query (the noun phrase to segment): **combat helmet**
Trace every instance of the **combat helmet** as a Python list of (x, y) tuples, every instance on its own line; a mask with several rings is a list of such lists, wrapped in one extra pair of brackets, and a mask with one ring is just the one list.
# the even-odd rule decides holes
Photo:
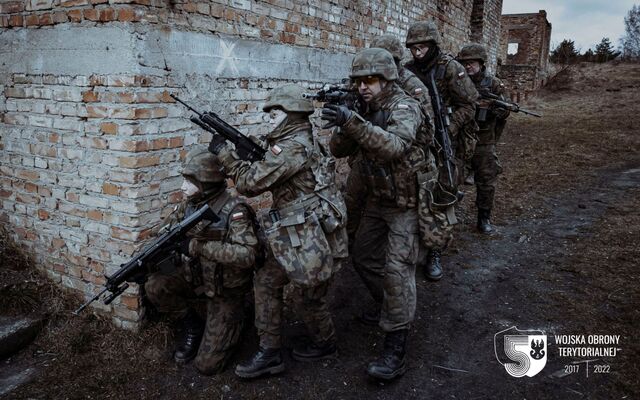
[(485, 47), (477, 43), (473, 43), (463, 47), (458, 54), (457, 59), (460, 62), (468, 61), (473, 60), (479, 60), (482, 64), (486, 63), (487, 59), (487, 53)]
[(388, 81), (393, 81), (398, 79), (398, 74), (396, 64), (392, 55), (387, 50), (380, 48), (368, 48), (356, 54), (352, 63), (352, 70), (350, 78), (355, 78), (369, 76), (381, 76)]
[(208, 151), (206, 147), (200, 146), (196, 146), (187, 153), (182, 171), (183, 176), (191, 178), (204, 186), (208, 184), (217, 184), (225, 181), (225, 176), (222, 171), (222, 166), (215, 155)]
[(294, 84), (287, 84), (273, 89), (269, 94), (263, 107), (263, 112), (268, 112), (275, 107), (279, 107), (288, 112), (296, 112), (309, 114), (314, 112), (314, 107), (312, 101), (303, 97), (304, 90), (301, 86)]
[(381, 48), (386, 50), (391, 53), (395, 61), (398, 62), (402, 60), (404, 56), (404, 48), (399, 38), (394, 35), (386, 34), (374, 38), (371, 43), (370, 48)]
[(420, 21), (416, 22), (410, 26), (408, 31), (406, 40), (405, 45), (408, 48), (415, 44), (430, 42), (431, 41), (438, 45), (441, 43), (441, 37), (439, 32), (435, 23), (431, 21)]

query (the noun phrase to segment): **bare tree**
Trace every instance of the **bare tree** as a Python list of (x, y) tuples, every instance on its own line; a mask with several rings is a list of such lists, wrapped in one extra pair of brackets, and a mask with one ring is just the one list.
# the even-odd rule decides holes
[(634, 5), (625, 18), (625, 34), (621, 40), (622, 47), (623, 59), (640, 60), (640, 5)]

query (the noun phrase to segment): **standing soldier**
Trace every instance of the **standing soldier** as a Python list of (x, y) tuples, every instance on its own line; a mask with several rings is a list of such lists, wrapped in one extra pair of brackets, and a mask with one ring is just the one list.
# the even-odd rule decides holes
[(362, 116), (344, 106), (326, 104), (321, 117), (328, 121), (327, 127), (340, 127), (331, 137), (331, 151), (338, 157), (346, 157), (361, 151), (361, 172), (367, 186), (370, 190), (353, 246), (355, 267), (376, 302), (381, 304), (380, 326), (386, 334), (382, 356), (368, 365), (367, 373), (374, 378), (389, 380), (403, 374), (406, 369), (405, 360), (407, 336), (414, 317), (416, 302), (415, 267), (418, 255), (419, 239), (417, 172), (428, 169), (436, 170), (434, 159), (425, 152), (433, 133), (421, 129), (424, 119), (419, 102), (407, 95), (396, 83), (398, 72), (392, 55), (384, 49), (372, 48), (359, 52), (353, 60), (351, 76), (366, 106)]
[[(493, 230), (490, 219), (498, 176), (502, 171), (496, 152), (496, 144), (505, 126), (509, 111), (502, 108), (492, 107), (490, 101), (480, 100), (476, 115), (476, 120), (479, 126), (478, 141), (471, 165), (474, 172), (474, 179), (476, 187), (476, 205), (478, 209), (477, 226), (478, 230), (483, 233), (489, 233)], [(505, 88), (501, 81), (486, 71), (487, 51), (481, 44), (471, 44), (462, 48), (458, 55), (457, 59), (464, 67), (479, 92), (485, 92), (499, 96), (504, 100)]]
[[(405, 45), (411, 51), (413, 58), (405, 66), (419, 78), (426, 85), (432, 75), (435, 80), (438, 91), (445, 109), (450, 109), (448, 130), (456, 159), (457, 173), (454, 178), (456, 187), (464, 171), (464, 162), (470, 160), (473, 155), (476, 139), (475, 132), (477, 128), (474, 120), (475, 112), (475, 104), (478, 94), (473, 84), (467, 75), (463, 66), (458, 63), (453, 57), (440, 49), (441, 38), (437, 28), (433, 22), (427, 21), (422, 21), (412, 24), (408, 31)], [(427, 254), (425, 273), (430, 280), (439, 280), (442, 276), (442, 268), (440, 259), (442, 248), (433, 247)]]
[[(431, 103), (427, 89), (423, 83), (410, 71), (402, 66), (401, 62), (404, 57), (404, 47), (400, 39), (393, 35), (389, 34), (375, 37), (371, 43), (370, 48), (381, 48), (386, 50), (392, 55), (395, 62), (398, 73), (398, 78), (396, 82), (405, 92), (420, 102), (426, 115), (432, 115)], [(350, 171), (347, 180), (345, 199), (347, 210), (348, 219), (347, 224), (347, 230), (349, 234), (349, 242), (352, 246), (355, 237), (355, 233), (359, 225), (362, 212), (366, 201), (367, 189), (361, 175), (359, 168), (361, 164), (358, 152), (356, 155), (349, 157), (349, 161)], [(365, 322), (370, 317), (364, 314)], [(375, 319), (377, 324), (377, 316), (370, 316)]]
[[(240, 337), (242, 327), (244, 298), (251, 289), (251, 281), (258, 250), (258, 241), (254, 228), (254, 214), (250, 206), (226, 189), (225, 177), (215, 156), (203, 147), (196, 147), (187, 154), (182, 174), (184, 178), (182, 189), (188, 200), (177, 207), (169, 217), (164, 229), (170, 228), (207, 203), (220, 219), (216, 223), (203, 222), (194, 228), (196, 232), (185, 241), (183, 253), (188, 253), (190, 257), (180, 256), (177, 269), (164, 272), (161, 265), (160, 271), (150, 276), (145, 285), (145, 291), (149, 300), (162, 312), (170, 313), (179, 320), (184, 334), (174, 353), (175, 362), (185, 363), (195, 358), (195, 366), (201, 373), (208, 375), (220, 372), (228, 361)], [(207, 297), (207, 317), (206, 324), (202, 321), (195, 310), (189, 307), (188, 299), (203, 295)]]
[(238, 191), (249, 196), (255, 196), (267, 191), (272, 192), (273, 202), (272, 209), (261, 220), (270, 251), (264, 266), (257, 271), (254, 280), (255, 306), (255, 322), (260, 338), (259, 350), (248, 360), (238, 365), (235, 372), (241, 378), (253, 378), (267, 374), (275, 374), (283, 371), (281, 328), (283, 307), (283, 287), (292, 281), (293, 291), (292, 296), (296, 310), (307, 326), (312, 342), (306, 346), (294, 348), (293, 357), (301, 362), (335, 357), (337, 351), (334, 325), (328, 308), (327, 293), (331, 277), (348, 254), (345, 224), (346, 209), (341, 196), (335, 189), (334, 161), (313, 135), (309, 117), (314, 110), (311, 100), (303, 98), (303, 88), (290, 84), (273, 89), (262, 109), (270, 114), (270, 123), (273, 129), (267, 136), (268, 150), (263, 160), (254, 162), (240, 160), (232, 149), (222, 143), (213, 146), (212, 151), (217, 152), (220, 160), (235, 182)]

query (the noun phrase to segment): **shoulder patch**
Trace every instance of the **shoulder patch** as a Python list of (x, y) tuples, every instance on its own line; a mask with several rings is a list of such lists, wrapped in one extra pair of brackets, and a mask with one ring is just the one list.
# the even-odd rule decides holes
[(244, 217), (244, 212), (240, 211), (241, 212), (236, 212), (231, 215), (231, 220), (235, 221), (236, 220), (240, 219)]
[(414, 91), (414, 95), (416, 96), (420, 96), (423, 92), (422, 88), (416, 88)]
[(405, 104), (398, 104), (397, 107), (399, 109), (409, 109), (409, 105)]
[(460, 78), (460, 79), (464, 77), (465, 73), (466, 72), (459, 72), (458, 74), (458, 78)]
[(282, 148), (281, 148), (277, 145), (273, 145), (270, 150), (274, 155), (278, 155), (282, 152)]

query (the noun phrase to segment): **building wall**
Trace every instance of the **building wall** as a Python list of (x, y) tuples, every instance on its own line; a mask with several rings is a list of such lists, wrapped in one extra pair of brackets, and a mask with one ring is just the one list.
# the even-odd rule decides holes
[[(551, 25), (547, 20), (545, 11), (541, 9), (538, 13), (524, 14), (510, 14), (501, 16), (502, 36), (499, 47), (500, 57), (503, 62), (500, 68), (500, 76), (505, 78), (513, 92), (522, 92), (526, 93), (536, 90), (544, 84), (548, 75), (549, 65), (549, 51), (551, 32)], [(518, 43), (518, 52), (514, 55), (508, 55), (508, 43)]]
[[(90, 297), (104, 282), (104, 275), (113, 273), (149, 237), (151, 228), (181, 200), (179, 166), (188, 148), (196, 142), (206, 143), (211, 137), (191, 124), (188, 113), (168, 95), (175, 93), (202, 110), (212, 110), (245, 133), (258, 135), (266, 129), (261, 107), (270, 89), (286, 82), (295, 81), (311, 90), (347, 76), (353, 54), (380, 33), (394, 33), (403, 38), (411, 22), (434, 17), (443, 33), (446, 49), (455, 52), (470, 39), (471, 31), (478, 32), (496, 55), (498, 39), (494, 26), (472, 24), (473, 2), (463, 0), (414, 2), (405, 0), (378, 1), (274, 0), (263, 1), (105, 0), (26, 0), (0, 2), (0, 177), (0, 219), (51, 278)], [(141, 313), (136, 292), (133, 288), (109, 307), (94, 302), (96, 307), (112, 312), (115, 323), (133, 328)], [(501, 12), (501, 0), (483, 0), (483, 13), (493, 22)], [(253, 200), (257, 208), (268, 205), (268, 196)]]

